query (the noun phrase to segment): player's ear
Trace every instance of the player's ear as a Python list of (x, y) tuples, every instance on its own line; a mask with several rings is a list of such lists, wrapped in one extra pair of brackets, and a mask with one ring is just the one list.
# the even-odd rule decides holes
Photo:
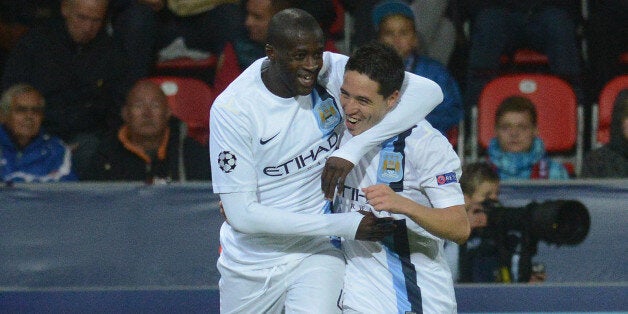
[(400, 97), (400, 93), (399, 90), (395, 90), (386, 100), (386, 106), (389, 111), (392, 110), (397, 103)]

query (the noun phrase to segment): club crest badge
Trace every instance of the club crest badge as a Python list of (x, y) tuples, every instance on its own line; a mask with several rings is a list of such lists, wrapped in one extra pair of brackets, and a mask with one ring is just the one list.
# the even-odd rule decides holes
[(323, 101), (317, 104), (314, 108), (315, 116), (318, 123), (319, 129), (324, 133), (322, 134), (327, 134), (334, 130), (335, 127), (339, 124), (342, 119), (340, 113), (336, 107), (333, 98), (328, 98)]
[(378, 171), (378, 181), (385, 183), (390, 183), (399, 181), (403, 179), (403, 155), (398, 152), (381, 152), (380, 159)]

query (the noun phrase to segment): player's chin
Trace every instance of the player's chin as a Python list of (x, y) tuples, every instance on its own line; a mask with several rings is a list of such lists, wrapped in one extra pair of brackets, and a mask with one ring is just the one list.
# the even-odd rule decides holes
[(314, 88), (314, 86), (308, 86), (299, 84), (297, 87), (297, 94), (303, 96), (310, 95), (312, 92)]

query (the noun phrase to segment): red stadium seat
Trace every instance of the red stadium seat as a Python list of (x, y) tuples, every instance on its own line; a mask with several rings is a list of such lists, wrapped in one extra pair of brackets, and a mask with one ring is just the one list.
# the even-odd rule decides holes
[(515, 51), (511, 56), (507, 55), (502, 55), (501, 60), (500, 60), (502, 64), (521, 65), (540, 65), (545, 66), (549, 65), (548, 58), (546, 55), (531, 49), (526, 48), (522, 48)]
[(187, 123), (189, 136), (204, 144), (208, 144), (209, 134), (209, 116), (210, 108), (216, 96), (209, 85), (201, 80), (193, 78), (170, 76), (155, 76), (148, 79), (160, 85), (165, 94), (167, 95), (169, 104), (174, 116)]
[(625, 52), (621, 54), (619, 58), (621, 64), (625, 65), (628, 64), (628, 52)]
[(464, 158), (465, 137), (464, 126), (464, 119), (462, 119), (458, 125), (450, 128), (446, 134), (448, 140), (454, 149), (457, 153), (461, 160)]
[(156, 63), (156, 68), (158, 71), (171, 70), (196, 70), (211, 69), (216, 67), (217, 61), (217, 57), (213, 54), (208, 57), (208, 58), (197, 60), (189, 58), (179, 58), (165, 61), (161, 61)]
[(486, 149), (490, 141), (494, 136), (494, 127), (496, 110), (502, 101), (511, 96), (521, 96), (529, 98), (536, 106), (537, 112), (539, 134), (545, 143), (546, 149), (549, 153), (569, 155), (575, 157), (578, 172), (582, 153), (582, 108), (578, 105), (576, 96), (571, 86), (563, 80), (553, 75), (532, 73), (521, 73), (498, 77), (487, 84), (480, 95), (477, 107), (473, 109), (472, 124), (472, 146), (472, 156), (475, 160), (479, 151), (478, 143), (482, 149)]
[(599, 96), (598, 103), (593, 105), (592, 114), (592, 139), (591, 148), (596, 148), (609, 142), (610, 138), (610, 128), (611, 124), (613, 107), (618, 94), (623, 90), (628, 88), (628, 75), (623, 75), (614, 78), (605, 85), (602, 89)]

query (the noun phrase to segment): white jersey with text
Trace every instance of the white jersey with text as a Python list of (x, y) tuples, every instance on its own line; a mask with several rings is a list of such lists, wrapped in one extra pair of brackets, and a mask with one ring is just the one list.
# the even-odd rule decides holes
[[(256, 190), (260, 204), (306, 214), (323, 214), (329, 203), (325, 200), (320, 187), (320, 176), (326, 160), (339, 144), (339, 134), (342, 130), (342, 116), (340, 104), (323, 88), (316, 88), (311, 95), (288, 98), (281, 98), (268, 91), (261, 79), (262, 60), (258, 60), (239, 77), (216, 99), (211, 111), (211, 123), (212, 140), (210, 144), (213, 189), (215, 193), (231, 193)], [(272, 264), (283, 263), (332, 247), (328, 238), (324, 237), (246, 234), (236, 231), (228, 224), (223, 224), (221, 231), (222, 254), (229, 259), (262, 268)], [(342, 75), (342, 71), (329, 76), (326, 85), (339, 91)], [(336, 67), (343, 70), (346, 57), (330, 60), (331, 55), (326, 54), (326, 63), (341, 62)]]
[[(464, 204), (464, 199), (458, 180), (461, 174), (460, 160), (445, 137), (424, 120), (414, 128), (402, 133), (366, 154), (346, 179), (344, 191), (335, 199), (334, 212), (363, 210), (372, 211), (379, 217), (393, 216), (397, 227), (395, 234), (380, 242), (345, 240), (342, 245), (347, 261), (342, 304), (346, 311), (359, 313), (456, 313), (456, 304), (451, 274), (443, 253), (444, 240), (431, 234), (406, 216), (374, 211), (360, 189), (376, 184), (385, 183), (402, 195), (428, 207), (441, 208)], [(342, 141), (352, 136), (345, 131)]]

